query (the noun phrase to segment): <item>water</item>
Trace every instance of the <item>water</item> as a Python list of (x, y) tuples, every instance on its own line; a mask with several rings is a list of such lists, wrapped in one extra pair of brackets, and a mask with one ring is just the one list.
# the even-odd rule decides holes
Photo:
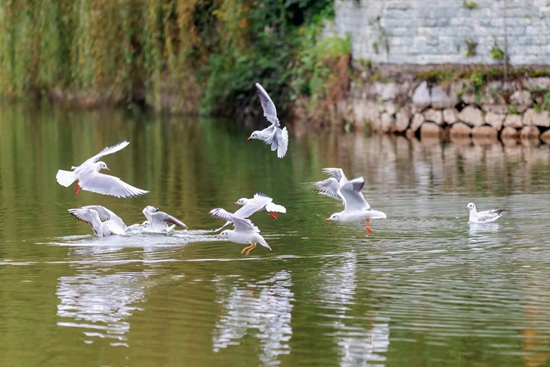
[[(136, 116), (124, 111), (83, 112), (6, 105), (0, 107), (0, 294), (0, 365), (81, 366), (378, 366), (390, 365), (547, 366), (550, 353), (550, 257), (547, 207), (550, 197), (550, 148), (526, 143), (510, 146), (408, 141), (403, 138), (371, 137), (300, 131), (292, 135), (288, 156), (281, 160), (259, 141), (246, 141), (249, 132), (222, 121)], [(243, 246), (216, 240), (210, 231), (224, 223), (209, 217), (208, 210), (217, 206), (233, 210), (235, 199), (252, 196), (257, 190), (268, 194), (289, 210), (276, 221), (262, 212), (252, 216), (274, 251), (258, 247), (246, 259), (239, 253)], [(389, 219), (372, 221), (373, 235), (366, 234), (363, 223), (340, 225), (323, 220), (341, 208), (338, 202), (304, 189), (300, 184), (324, 178), (321, 167), (342, 167), (350, 177), (365, 176), (364, 194), (372, 206), (387, 213)], [(152, 204), (183, 220), (191, 230), (168, 237), (160, 235), (95, 238), (90, 227), (69, 215), (66, 209), (91, 204), (102, 204), (120, 215), (128, 224), (142, 222), (142, 208)], [(81, 162), (104, 147), (126, 139), (132, 143), (125, 149), (104, 159), (116, 176), (151, 193), (136, 199), (120, 199), (84, 192), (79, 195), (55, 183), (55, 171)], [(494, 225), (468, 225), (466, 206), (472, 200), (481, 209), (504, 207), (510, 211)]]

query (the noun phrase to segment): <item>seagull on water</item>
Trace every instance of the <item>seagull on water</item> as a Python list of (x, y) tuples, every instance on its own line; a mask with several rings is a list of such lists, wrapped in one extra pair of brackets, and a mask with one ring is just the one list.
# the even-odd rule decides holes
[(217, 208), (210, 211), (210, 214), (213, 218), (225, 220), (233, 223), (235, 228), (234, 230), (226, 230), (215, 236), (218, 238), (227, 238), (229, 241), (240, 244), (245, 244), (249, 245), (242, 249), (241, 253), (246, 251), (245, 256), (248, 256), (250, 252), (256, 247), (257, 243), (259, 243), (270, 250), (271, 248), (262, 236), (258, 233), (261, 231), (252, 223), (250, 219), (240, 218), (232, 214), (221, 208)]
[(90, 205), (79, 208), (71, 209), (67, 211), (72, 215), (82, 221), (91, 225), (95, 235), (100, 237), (114, 235), (125, 235), (127, 227), (123, 220), (110, 210), (102, 206), (96, 205)]
[[(237, 205), (241, 205), (242, 207), (232, 214), (240, 218), (249, 218), (253, 214), (259, 211), (266, 210), (274, 219), (278, 219), (277, 213), (286, 213), (286, 209), (284, 206), (273, 203), (273, 199), (270, 197), (262, 193), (256, 193), (253, 198), (242, 198), (238, 200), (233, 204)], [(227, 221), (223, 226), (213, 231), (217, 232), (233, 222)]]
[(386, 214), (377, 210), (372, 210), (361, 192), (365, 182), (363, 177), (356, 178), (345, 183), (341, 187), (338, 181), (333, 177), (328, 179), (330, 185), (326, 185), (323, 194), (335, 198), (342, 200), (344, 204), (344, 210), (340, 212), (332, 214), (326, 221), (343, 222), (353, 222), (366, 220), (366, 231), (372, 233), (370, 226), (370, 219), (382, 219), (387, 218)]
[[(155, 232), (168, 233), (172, 231), (177, 226), (184, 227), (182, 228), (187, 229), (187, 226), (183, 222), (176, 218), (164, 212), (159, 211), (158, 207), (150, 206), (146, 206), (142, 211), (147, 219), (142, 225), (144, 227), (144, 231), (149, 232)], [(168, 223), (173, 224), (169, 227)]]
[(476, 207), (474, 203), (469, 203), (466, 208), (469, 210), (469, 223), (489, 223), (495, 221), (502, 216), (502, 213), (507, 209), (495, 209), (484, 211), (477, 212)]
[(72, 171), (58, 170), (56, 177), (58, 183), (68, 188), (72, 183), (76, 181), (75, 193), (78, 195), (82, 189), (88, 191), (101, 194), (124, 198), (142, 195), (148, 192), (132, 186), (126, 183), (117, 177), (99, 173), (100, 169), (110, 170), (104, 162), (100, 161), (102, 157), (116, 152), (126, 147), (129, 143), (127, 140), (110, 147), (105, 148), (101, 152), (87, 160), (79, 166), (71, 166)]
[(271, 150), (275, 151), (276, 149), (278, 158), (283, 158), (287, 152), (288, 146), (288, 132), (286, 127), (282, 129), (278, 118), (275, 105), (266, 91), (259, 83), (255, 83), (264, 113), (264, 115), (271, 124), (272, 125), (260, 131), (254, 131), (247, 140), (256, 139), (261, 140), (268, 145), (271, 145)]

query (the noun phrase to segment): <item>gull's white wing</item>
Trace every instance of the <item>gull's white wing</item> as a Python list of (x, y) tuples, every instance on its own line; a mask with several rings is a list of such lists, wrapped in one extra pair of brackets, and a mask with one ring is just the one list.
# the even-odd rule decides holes
[(103, 156), (115, 153), (116, 152), (121, 150), (126, 147), (130, 143), (127, 141), (123, 141), (113, 146), (104, 148), (103, 150), (94, 156), (85, 161), (83, 164), (95, 163), (99, 161)]
[(82, 208), (75, 209), (69, 209), (68, 212), (76, 218), (86, 223), (91, 224), (93, 228), (95, 233), (102, 233), (101, 227), (102, 225), (98, 212), (94, 210)]
[(232, 215), (239, 218), (248, 218), (253, 214), (261, 210), (265, 207), (267, 203), (263, 200), (255, 200), (253, 199), (248, 201), (248, 203), (240, 208), (234, 213)]
[(340, 187), (339, 193), (343, 197), (346, 210), (360, 210), (369, 209), (370, 206), (365, 199), (361, 191), (365, 183), (363, 176), (349, 181)]
[[(340, 168), (324, 168), (323, 167), (322, 172), (334, 178), (339, 182), (343, 184), (343, 183), (347, 182), (347, 179), (342, 169)], [(340, 181), (344, 178), (344, 182)]]
[(284, 206), (273, 203), (268, 203), (265, 208), (267, 212), (273, 212), (286, 213), (286, 209)]
[(161, 225), (165, 225), (166, 223), (170, 223), (184, 228), (188, 228), (187, 227), (183, 222), (176, 218), (164, 212), (157, 212), (151, 214), (152, 223), (153, 227), (160, 224)]
[(478, 222), (491, 222), (499, 218), (505, 210), (506, 209), (492, 209), (494, 210), (482, 211), (477, 213), (477, 218)]
[(339, 193), (340, 185), (335, 178), (332, 177), (325, 180), (314, 183), (317, 193), (323, 195), (333, 198), (337, 200), (344, 201), (342, 197)]
[(110, 220), (105, 222), (104, 223), (104, 227), (113, 234), (120, 235), (126, 235), (125, 228), (120, 227), (119, 223), (118, 223), (114, 221)]
[(101, 220), (101, 221), (105, 221), (110, 220), (114, 222), (119, 226), (124, 229), (127, 227), (123, 220), (120, 217), (110, 210), (102, 206), (98, 205), (91, 205), (82, 207), (87, 209), (96, 210), (98, 213)]
[(265, 90), (259, 83), (255, 83), (264, 113), (264, 115), (269, 122), (276, 126), (280, 126), (275, 105), (268, 94)]
[(248, 219), (236, 217), (236, 216), (228, 212), (224, 209), (220, 208), (217, 208), (210, 211), (210, 215), (214, 218), (228, 221), (233, 222), (235, 227), (235, 231), (240, 232), (252, 231), (259, 232), (259, 229)]
[(253, 199), (262, 200), (266, 200), (266, 202), (271, 202), (273, 199), (267, 195), (263, 193), (259, 192), (257, 192), (253, 197)]
[[(286, 154), (288, 147), (288, 132), (286, 128), (286, 127), (282, 129), (282, 131), (279, 127), (276, 132), (275, 137), (272, 142), (276, 142), (276, 144), (277, 154), (278, 158), (283, 158)], [(273, 143), (272, 144), (272, 150), (274, 150), (273, 147)]]
[(96, 193), (124, 198), (142, 195), (149, 192), (132, 186), (126, 183), (117, 177), (102, 174), (92, 169), (88, 169), (80, 175), (79, 185), (82, 189)]

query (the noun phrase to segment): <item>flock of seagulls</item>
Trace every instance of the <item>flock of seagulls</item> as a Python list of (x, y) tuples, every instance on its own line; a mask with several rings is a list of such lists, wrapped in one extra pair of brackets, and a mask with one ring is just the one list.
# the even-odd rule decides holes
[[(278, 219), (278, 213), (286, 213), (286, 207), (274, 203), (272, 198), (262, 193), (257, 193), (251, 198), (240, 198), (234, 204), (242, 206), (233, 214), (222, 208), (212, 209), (209, 213), (211, 217), (225, 221), (225, 224), (213, 232), (224, 230), (215, 237), (223, 238), (235, 243), (248, 245), (240, 251), (247, 256), (258, 244), (270, 250), (271, 248), (249, 217), (260, 211), (266, 211), (273, 219)], [(71, 167), (72, 171), (58, 170), (56, 177), (58, 184), (68, 187), (75, 183), (76, 196), (83, 190), (95, 193), (123, 198), (136, 197), (149, 192), (135, 187), (117, 177), (100, 173), (101, 170), (111, 171), (101, 158), (119, 151), (129, 145), (128, 140), (104, 149), (78, 166)], [(349, 180), (341, 168), (324, 168), (323, 172), (330, 178), (313, 183), (316, 193), (341, 201), (345, 210), (331, 214), (326, 220), (333, 222), (366, 222), (365, 230), (371, 234), (370, 219), (387, 219), (385, 212), (372, 209), (361, 192), (366, 182), (362, 176)], [(143, 223), (127, 226), (123, 220), (109, 209), (99, 205), (90, 205), (67, 210), (74, 217), (92, 226), (95, 236), (127, 235), (131, 231), (138, 229), (142, 232), (171, 234), (177, 226), (187, 229), (186, 225), (180, 220), (152, 206), (146, 206), (142, 211), (146, 219)], [(278, 119), (275, 105), (263, 87), (255, 83), (265, 117), (272, 125), (262, 130), (253, 132), (247, 140), (258, 139), (270, 146), (272, 151), (277, 151), (277, 158), (284, 158), (288, 149), (288, 132), (286, 127), (282, 128)], [(474, 203), (469, 203), (466, 208), (470, 211), (469, 223), (490, 223), (501, 217), (505, 209), (497, 209), (478, 212)], [(233, 229), (222, 230), (232, 223)]]

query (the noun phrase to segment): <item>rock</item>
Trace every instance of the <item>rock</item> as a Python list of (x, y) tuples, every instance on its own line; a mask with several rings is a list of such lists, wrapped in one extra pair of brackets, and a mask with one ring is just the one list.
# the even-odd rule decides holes
[(411, 129), (415, 132), (421, 127), (425, 120), (423, 115), (419, 113), (415, 113), (417, 114), (414, 114), (412, 121), (410, 125)]
[(373, 91), (377, 98), (382, 101), (390, 101), (395, 99), (398, 94), (398, 86), (394, 83), (384, 83), (376, 82), (373, 87)]
[(531, 106), (533, 103), (530, 92), (525, 90), (521, 90), (523, 91), (516, 91), (510, 96), (510, 100), (512, 104), (516, 105), (525, 106)]
[(429, 90), (426, 81), (423, 81), (415, 90), (413, 94), (412, 100), (413, 104), (417, 105), (418, 106), (429, 106), (431, 103), (431, 99)]
[(548, 77), (537, 77), (533, 78), (527, 77), (522, 80), (523, 87), (529, 90), (537, 89), (542, 90), (546, 90), (550, 89), (550, 78)]
[(539, 129), (535, 126), (525, 126), (521, 129), (520, 133), (520, 137), (523, 139), (527, 138), (530, 139), (539, 138), (540, 134), (540, 133)]
[(381, 115), (380, 122), (380, 126), (379, 131), (385, 133), (389, 132), (394, 126), (395, 121), (394, 117), (389, 114), (386, 112)]
[(501, 137), (504, 138), (511, 138), (519, 136), (519, 132), (514, 128), (509, 126), (505, 126), (501, 133)]
[(369, 122), (373, 124), (379, 120), (379, 114), (377, 106), (375, 103), (368, 101), (361, 100), (353, 103), (352, 106), (352, 111), (355, 121), (362, 123)]
[(398, 132), (404, 132), (409, 127), (411, 118), (411, 114), (409, 109), (405, 107), (406, 108), (403, 108), (398, 112), (396, 114), (394, 129)]
[(502, 128), (504, 120), (506, 116), (505, 115), (497, 114), (493, 112), (488, 112), (485, 116), (485, 122), (489, 125), (496, 131), (500, 131)]
[(450, 95), (445, 92), (442, 88), (438, 86), (434, 86), (431, 90), (431, 104), (432, 108), (437, 109), (442, 109), (454, 106), (457, 102), (456, 97)]
[(472, 136), (477, 137), (492, 137), (496, 138), (498, 134), (498, 133), (493, 127), (486, 125), (482, 126), (480, 126), (472, 128)]
[(410, 140), (414, 139), (415, 137), (415, 132), (410, 128), (408, 128), (405, 133), (406, 138)]
[(471, 93), (464, 93), (461, 98), (461, 101), (465, 103), (466, 104), (477, 104), (478, 102), (476, 99), (476, 98), (475, 94)]
[(508, 111), (508, 106), (504, 104), (496, 105), (489, 104), (485, 104), (481, 106), (482, 110), (488, 112), (492, 112), (496, 114), (501, 114), (506, 115)]
[(452, 125), (450, 132), (450, 136), (453, 137), (465, 137), (470, 136), (472, 132), (472, 128), (464, 123), (462, 122), (457, 122)]
[(550, 145), (550, 130), (546, 130), (545, 132), (540, 135), (540, 139), (545, 143), (549, 145)]
[(441, 132), (441, 128), (436, 124), (431, 122), (426, 122), (424, 123), (423, 123), (420, 129), (420, 133), (421, 139), (433, 137), (439, 137)]
[(396, 107), (394, 103), (392, 102), (386, 102), (383, 104), (384, 108), (385, 112), (386, 112), (391, 116), (395, 115), (396, 111)]
[(520, 115), (515, 114), (513, 115), (507, 115), (504, 122), (504, 126), (515, 128), (519, 128), (523, 127), (522, 116)]
[(480, 126), (484, 125), (484, 117), (482, 111), (472, 106), (468, 106), (460, 112), (458, 116), (459, 120), (473, 127)]
[(443, 121), (448, 124), (451, 125), (458, 121), (458, 110), (457, 112), (456, 108), (448, 108), (444, 110), (443, 111)]
[(425, 110), (423, 113), (425, 121), (433, 122), (437, 124), (438, 125), (442, 125), (443, 123), (443, 115), (442, 111), (438, 110), (435, 110), (430, 108), (430, 109)]
[(533, 108), (527, 109), (523, 116), (523, 125), (526, 126), (531, 126), (531, 125), (543, 127), (550, 127), (550, 112), (546, 111), (536, 112)]

